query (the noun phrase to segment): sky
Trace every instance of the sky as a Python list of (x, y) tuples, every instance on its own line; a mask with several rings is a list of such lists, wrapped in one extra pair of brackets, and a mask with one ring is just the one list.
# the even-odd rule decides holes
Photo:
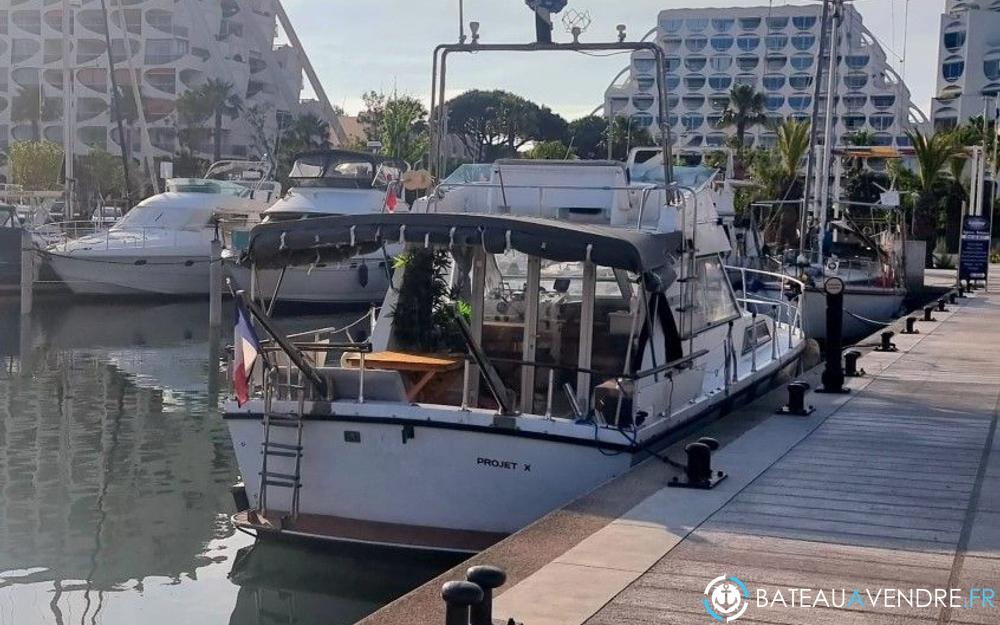
[[(429, 102), (432, 50), (438, 44), (458, 41), (458, 0), (284, 0), (284, 5), (332, 103), (352, 115), (362, 108), (361, 93), (370, 90), (413, 96)], [(448, 62), (448, 97), (471, 88), (503, 88), (550, 107), (570, 120), (587, 114), (603, 101), (603, 93), (612, 80), (629, 62), (625, 54), (599, 58), (584, 55), (492, 53), (488, 55), (452, 55)], [(865, 24), (881, 42), (894, 68), (902, 74), (911, 91), (914, 103), (928, 114), (936, 80), (938, 29), (945, 0), (854, 0), (854, 5), (862, 13)], [(638, 40), (656, 25), (658, 12), (665, 8), (744, 6), (767, 6), (769, 0), (570, 0), (567, 9), (588, 10), (593, 21), (581, 41), (613, 41), (618, 23), (627, 25), (629, 40)], [(465, 0), (465, 21), (480, 21), (481, 42), (526, 42), (534, 40), (534, 19), (523, 0)], [(557, 20), (554, 37), (562, 42), (570, 38)], [(810, 4), (817, 0), (775, 0), (775, 4)]]

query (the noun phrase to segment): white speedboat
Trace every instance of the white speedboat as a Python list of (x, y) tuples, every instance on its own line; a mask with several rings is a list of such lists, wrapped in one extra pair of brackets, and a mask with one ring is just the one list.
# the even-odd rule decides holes
[(265, 348), (271, 367), (253, 379), (250, 399), (241, 406), (231, 401), (223, 408), (250, 504), (234, 518), (239, 527), (263, 533), (421, 549), (470, 551), (480, 549), (622, 473), (668, 443), (676, 429), (763, 389), (774, 376), (796, 364), (804, 344), (795, 300), (785, 300), (782, 319), (752, 314), (731, 288), (722, 259), (730, 247), (714, 208), (710, 172), (696, 171), (682, 192), (637, 174), (628, 177), (625, 165), (615, 162), (511, 160), (495, 163), (465, 186), (457, 183), (422, 210), (273, 222), (254, 227), (245, 259), (260, 269), (344, 260), (394, 242), (406, 245), (369, 342), (352, 343), (326, 330), (285, 337), (261, 310), (250, 306), (273, 340)]
[[(323, 150), (298, 155), (289, 175), (289, 188), (285, 196), (262, 213), (264, 223), (289, 221), (336, 215), (346, 216), (409, 210), (403, 198), (401, 177), (407, 165), (367, 153), (338, 150)], [(354, 258), (331, 262), (321, 260), (304, 267), (289, 267), (278, 270), (258, 270), (254, 276), (248, 266), (236, 265), (229, 270), (235, 282), (265, 301), (276, 297), (283, 302), (314, 304), (343, 304), (380, 302), (389, 286), (393, 250), (398, 248), (391, 247)], [(246, 243), (245, 231), (229, 233), (230, 245), (239, 251)]]
[(259, 215), (273, 200), (280, 186), (257, 172), (253, 180), (242, 178), (231, 180), (209, 178), (219, 167), (213, 166), (205, 178), (179, 178), (166, 181), (166, 191), (143, 200), (109, 229), (62, 242), (48, 248), (45, 256), (52, 269), (72, 292), (82, 295), (163, 295), (208, 296), (212, 241), (217, 237), (217, 224), (223, 220), (259, 222)]

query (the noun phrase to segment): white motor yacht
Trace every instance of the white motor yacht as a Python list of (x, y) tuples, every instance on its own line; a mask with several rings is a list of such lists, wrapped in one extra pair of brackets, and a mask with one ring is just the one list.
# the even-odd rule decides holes
[[(286, 195), (262, 213), (264, 223), (283, 222), (337, 215), (349, 216), (410, 210), (404, 200), (401, 178), (407, 168), (406, 164), (368, 153), (339, 150), (321, 150), (298, 155), (289, 175), (289, 188)], [(393, 253), (399, 248), (390, 246), (359, 257), (333, 262), (319, 260), (306, 266), (258, 270), (254, 276), (248, 266), (238, 264), (229, 269), (234, 281), (242, 288), (250, 290), (260, 299), (269, 300), (276, 296), (282, 302), (313, 304), (348, 304), (380, 302), (389, 286)], [(237, 251), (246, 245), (246, 230), (231, 232), (227, 238)]]
[(394, 242), (405, 246), (369, 341), (356, 344), (330, 328), (288, 337), (253, 303), (248, 304), (270, 339), (263, 347), (270, 367), (257, 367), (248, 401), (223, 408), (251, 506), (234, 517), (238, 526), (262, 533), (423, 549), (470, 551), (480, 549), (629, 469), (666, 445), (678, 428), (765, 389), (771, 379), (796, 364), (804, 344), (795, 299), (784, 301), (783, 319), (752, 313), (730, 286), (722, 259), (730, 247), (715, 210), (711, 170), (675, 171), (680, 186), (665, 186), (666, 174), (631, 173), (619, 162), (500, 160), (420, 203), (426, 210), (270, 222), (253, 228), (245, 259), (261, 270), (342, 261)]
[(195, 296), (208, 296), (212, 241), (217, 237), (218, 222), (228, 220), (257, 223), (261, 212), (271, 204), (280, 190), (280, 185), (266, 178), (266, 170), (244, 169), (255, 172), (253, 176), (218, 179), (212, 176), (231, 171), (232, 161), (212, 165), (205, 178), (177, 178), (166, 181), (166, 190), (139, 203), (108, 229), (59, 243), (48, 248), (45, 258), (58, 276), (73, 293), (84, 295), (136, 295), (141, 294)]

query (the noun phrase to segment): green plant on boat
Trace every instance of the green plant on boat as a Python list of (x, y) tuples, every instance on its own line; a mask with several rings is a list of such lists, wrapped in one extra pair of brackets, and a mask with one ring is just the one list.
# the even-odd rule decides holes
[(935, 267), (939, 269), (954, 269), (955, 265), (950, 254), (944, 253), (935, 255)]
[(394, 323), (394, 335), (398, 348), (426, 353), (442, 353), (464, 351), (465, 347), (457, 319), (459, 315), (468, 320), (471, 315), (471, 306), (466, 302), (459, 300), (447, 281), (452, 261), (446, 250), (414, 249), (394, 259), (394, 268), (405, 271), (393, 313)]

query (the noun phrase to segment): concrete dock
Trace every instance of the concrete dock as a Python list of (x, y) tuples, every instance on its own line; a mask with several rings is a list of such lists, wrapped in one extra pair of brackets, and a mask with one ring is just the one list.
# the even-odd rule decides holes
[[(773, 410), (785, 399), (782, 389), (771, 393), (668, 449), (669, 456), (681, 461), (683, 444), (698, 436), (713, 435), (723, 443), (712, 462), (730, 476), (711, 492), (665, 487), (677, 470), (657, 461), (649, 462), (550, 515), (363, 620), (362, 624), (444, 623), (441, 582), (461, 578), (467, 565), (491, 563), (508, 571), (509, 582), (497, 591), (493, 617), (505, 622), (508, 616), (525, 625), (713, 622), (708, 585), (720, 576), (737, 577), (746, 588), (745, 611), (715, 615), (748, 623), (811, 624), (1000, 623), (1000, 447), (996, 431), (1000, 381), (1000, 293), (979, 291), (943, 312), (934, 312), (935, 321), (918, 323), (919, 334), (894, 336), (897, 352), (865, 351), (860, 363), (867, 375), (848, 380), (849, 395), (808, 394), (816, 412), (807, 417), (779, 416)], [(820, 366), (803, 377), (817, 388)], [(857, 589), (859, 601), (847, 601)]]

